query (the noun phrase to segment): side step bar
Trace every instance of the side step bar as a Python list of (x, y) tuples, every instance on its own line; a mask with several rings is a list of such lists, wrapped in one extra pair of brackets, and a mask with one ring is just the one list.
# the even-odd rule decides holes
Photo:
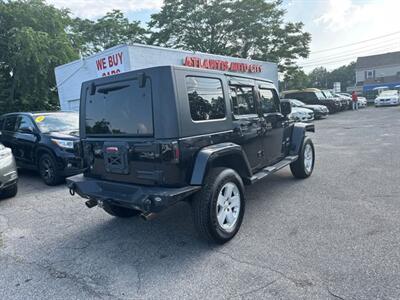
[(295, 156), (288, 156), (274, 165), (270, 166), (267, 167), (261, 170), (256, 173), (250, 178), (251, 184), (252, 184), (266, 177), (287, 166), (298, 159), (298, 155), (293, 155)]

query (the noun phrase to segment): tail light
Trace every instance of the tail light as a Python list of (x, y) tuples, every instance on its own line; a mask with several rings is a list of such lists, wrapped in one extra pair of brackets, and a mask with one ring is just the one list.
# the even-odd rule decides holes
[(180, 154), (179, 143), (177, 141), (173, 141), (175, 142), (172, 142), (172, 147), (173, 157), (172, 162), (177, 163), (178, 163), (180, 158)]
[(162, 161), (165, 161), (173, 163), (178, 163), (180, 160), (180, 150), (178, 141), (175, 141), (171, 142), (164, 142), (160, 144), (161, 150), (161, 157)]

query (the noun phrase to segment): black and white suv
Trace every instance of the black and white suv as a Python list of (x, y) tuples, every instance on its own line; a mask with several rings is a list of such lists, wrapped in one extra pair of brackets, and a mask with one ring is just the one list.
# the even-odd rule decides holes
[(80, 119), (81, 154), (86, 168), (83, 174), (66, 179), (72, 195), (76, 193), (85, 198), (87, 207), (100, 206), (111, 215), (119, 217), (129, 217), (140, 215), (147, 218), (180, 201), (186, 200), (192, 204), (195, 225), (202, 236), (219, 243), (227, 242), (237, 233), (241, 225), (245, 209), (245, 186), (262, 179), (286, 166), (290, 166), (293, 175), (298, 178), (306, 178), (313, 172), (315, 155), (313, 143), (305, 132), (314, 131), (314, 125), (289, 122), (287, 117), (291, 112), (290, 102), (281, 103), (274, 85), (268, 80), (213, 71), (174, 66), (165, 66), (139, 70), (83, 83), (81, 95)]

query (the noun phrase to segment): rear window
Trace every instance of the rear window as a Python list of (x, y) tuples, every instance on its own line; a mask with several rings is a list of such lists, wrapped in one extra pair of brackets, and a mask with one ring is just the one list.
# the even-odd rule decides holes
[(149, 136), (153, 135), (153, 118), (151, 88), (151, 81), (147, 80), (145, 87), (139, 87), (139, 81), (135, 79), (127, 81), (123, 81), (106, 85), (96, 86), (94, 94), (90, 96), (91, 88), (87, 91), (85, 114), (85, 126), (87, 135), (128, 135)]

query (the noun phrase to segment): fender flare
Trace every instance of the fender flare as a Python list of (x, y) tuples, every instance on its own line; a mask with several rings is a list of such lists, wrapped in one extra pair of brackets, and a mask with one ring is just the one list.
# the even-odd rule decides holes
[(40, 157), (39, 158), (39, 153), (46, 153), (50, 155), (55, 159), (56, 159), (56, 155), (55, 154), (52, 150), (48, 148), (43, 146), (38, 146), (40, 147), (37, 147), (34, 153), (35, 157), (35, 164), (38, 165)]
[(303, 142), (304, 139), (306, 135), (306, 132), (315, 132), (315, 126), (314, 124), (304, 123), (295, 123), (293, 127), (292, 135), (291, 140), (290, 154), (293, 155), (298, 155), (301, 149)]
[(234, 156), (234, 160), (230, 161), (231, 166), (234, 165), (240, 166), (239, 175), (244, 178), (250, 178), (252, 174), (251, 168), (247, 158), (241, 146), (234, 143), (222, 143), (218, 144), (207, 146), (203, 148), (198, 152), (193, 169), (190, 184), (193, 185), (202, 185), (206, 174), (211, 163), (215, 160), (230, 156)]

